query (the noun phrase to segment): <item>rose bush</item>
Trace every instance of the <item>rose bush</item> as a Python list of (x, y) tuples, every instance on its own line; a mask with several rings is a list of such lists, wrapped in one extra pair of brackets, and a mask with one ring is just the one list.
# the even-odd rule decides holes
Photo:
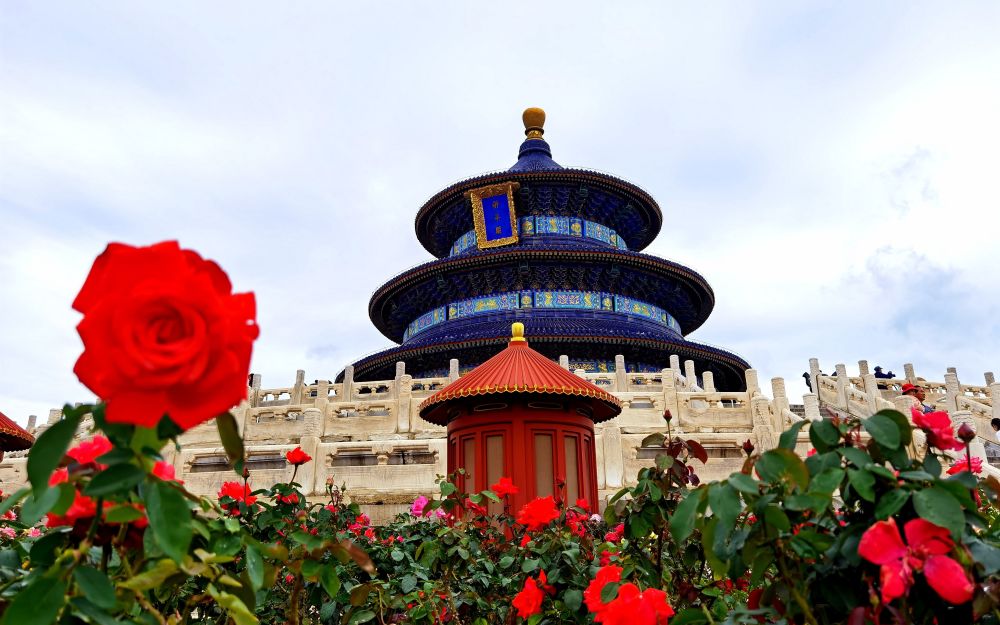
[[(103, 403), (64, 408), (63, 418), (40, 435), (28, 457), (29, 486), (0, 500), (0, 625), (68, 623), (181, 625), (187, 623), (433, 624), (600, 623), (604, 625), (831, 624), (867, 625), (1000, 623), (1000, 515), (996, 511), (1000, 481), (975, 477), (985, 468), (967, 447), (975, 434), (965, 426), (956, 433), (947, 413), (903, 415), (889, 410), (864, 419), (832, 419), (797, 423), (781, 435), (777, 449), (758, 450), (747, 440), (744, 468), (725, 479), (702, 484), (694, 467), (709, 460), (701, 444), (670, 435), (670, 413), (665, 413), (667, 432), (647, 437), (642, 446), (659, 449), (652, 466), (640, 470), (635, 484), (616, 493), (602, 511), (586, 500), (567, 502), (561, 488), (514, 511), (508, 502), (520, 487), (505, 476), (481, 493), (462, 492), (460, 475), (439, 479), (437, 492), (418, 496), (407, 513), (376, 527), (330, 478), (323, 500), (307, 499), (295, 480), (299, 467), (314, 460), (299, 447), (286, 454), (292, 481), (255, 490), (234, 419), (225, 410), (244, 397), (250, 346), (256, 334), (252, 294), (232, 295), (229, 281), (216, 265), (170, 242), (143, 248), (113, 245), (97, 260), (75, 305), (86, 315), (79, 329), (86, 345), (76, 370)], [(214, 498), (196, 497), (186, 490), (159, 452), (184, 429), (215, 418), (234, 473)], [(92, 416), (92, 432), (71, 446), (86, 414)], [(918, 446), (914, 425), (928, 443)]]

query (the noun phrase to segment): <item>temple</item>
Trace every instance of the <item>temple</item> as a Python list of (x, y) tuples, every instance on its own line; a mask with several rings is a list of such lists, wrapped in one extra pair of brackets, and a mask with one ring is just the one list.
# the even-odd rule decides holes
[(561, 166), (553, 160), (549, 144), (543, 139), (545, 112), (531, 107), (523, 113), (526, 136), (514, 165), (507, 170), (463, 180), (435, 194), (418, 210), (415, 223), (417, 238), (436, 259), (400, 274), (379, 288), (370, 299), (369, 315), (378, 330), (399, 345), (359, 360), (347, 373), (360, 382), (396, 376), (396, 363), (404, 361), (413, 377), (445, 376), (456, 359), (463, 374), (489, 358), (506, 344), (512, 322), (522, 322), (534, 348), (553, 360), (565, 354), (569, 369), (593, 373), (614, 371), (618, 355), (627, 372), (658, 372), (667, 366), (670, 353), (694, 362), (697, 370), (712, 373), (719, 390), (744, 390), (746, 362), (732, 353), (685, 339), (706, 321), (714, 306), (714, 294), (706, 279), (687, 267), (641, 252), (659, 234), (663, 216), (655, 200), (638, 186), (608, 174)]

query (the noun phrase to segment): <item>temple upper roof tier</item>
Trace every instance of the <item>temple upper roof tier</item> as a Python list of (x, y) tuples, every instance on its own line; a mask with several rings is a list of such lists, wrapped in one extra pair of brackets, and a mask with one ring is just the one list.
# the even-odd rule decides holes
[(390, 340), (402, 343), (410, 323), (434, 309), (473, 297), (528, 291), (553, 291), (568, 290), (603, 293), (631, 298), (663, 310), (676, 323), (679, 334), (686, 334), (698, 328), (709, 316), (714, 306), (714, 293), (704, 278), (685, 266), (653, 256), (621, 250), (562, 247), (508, 247), (432, 261), (397, 275), (377, 290), (370, 300), (369, 315), (374, 325)]
[(512, 196), (514, 216), (519, 223), (522, 218), (567, 218), (589, 222), (613, 231), (627, 249), (638, 251), (644, 249), (659, 233), (662, 223), (662, 214), (655, 200), (640, 187), (615, 176), (592, 170), (563, 167), (553, 160), (550, 145), (542, 138), (545, 115), (541, 109), (529, 108), (523, 114), (526, 138), (519, 149), (517, 162), (507, 170), (469, 178), (449, 186), (433, 196), (419, 209), (415, 221), (416, 234), (422, 245), (432, 254), (441, 259), (450, 254), (457, 239), (475, 229), (471, 193), (478, 189), (497, 184), (511, 183), (517, 187)]

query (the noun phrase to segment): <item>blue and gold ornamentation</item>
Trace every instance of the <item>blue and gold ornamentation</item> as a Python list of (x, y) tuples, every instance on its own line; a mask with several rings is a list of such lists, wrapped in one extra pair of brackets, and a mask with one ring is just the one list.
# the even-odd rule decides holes
[[(628, 248), (623, 238), (617, 235), (614, 230), (593, 222), (571, 217), (547, 216), (523, 216), (517, 219), (517, 225), (519, 236), (528, 237), (539, 235), (557, 235), (561, 236), (586, 237), (604, 242), (617, 249), (627, 250)], [(477, 230), (472, 230), (459, 237), (453, 244), (450, 253), (451, 257), (460, 254), (478, 245)]]
[(516, 182), (508, 182), (474, 189), (467, 193), (471, 202), (478, 249), (487, 249), (512, 244), (518, 242), (518, 227), (514, 203), (513, 193), (520, 185)]

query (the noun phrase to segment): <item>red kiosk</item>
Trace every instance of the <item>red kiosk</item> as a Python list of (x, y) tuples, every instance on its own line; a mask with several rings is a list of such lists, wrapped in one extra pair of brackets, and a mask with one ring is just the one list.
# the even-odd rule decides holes
[[(419, 408), (420, 416), (431, 423), (448, 426), (448, 472), (465, 469), (464, 489), (469, 492), (484, 490), (506, 475), (520, 488), (510, 503), (515, 511), (536, 497), (559, 495), (572, 504), (577, 498), (586, 498), (591, 505), (597, 504), (596, 458), (593, 424), (616, 417), (621, 411), (621, 404), (615, 397), (595, 385), (564, 369), (528, 346), (522, 322), (512, 325), (512, 337), (507, 348), (422, 402)], [(566, 484), (560, 494), (557, 483)]]
[(35, 441), (34, 437), (16, 423), (1, 412), (0, 413), (0, 461), (2, 461), (4, 456), (4, 452), (24, 450), (30, 448)]

